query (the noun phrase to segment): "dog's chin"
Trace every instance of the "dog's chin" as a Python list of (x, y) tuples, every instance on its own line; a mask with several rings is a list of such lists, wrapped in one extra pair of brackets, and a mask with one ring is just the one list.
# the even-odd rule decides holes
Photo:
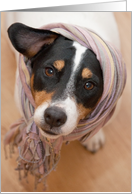
[(72, 127), (68, 124), (63, 125), (59, 127), (54, 127), (50, 128), (50, 126), (43, 122), (39, 122), (35, 120), (34, 120), (39, 130), (41, 135), (44, 137), (51, 139), (56, 139), (62, 136), (66, 136), (72, 132), (75, 128), (77, 126), (72, 126)]
[(52, 139), (56, 139), (60, 137), (61, 136), (63, 136), (63, 134), (58, 134), (50, 133), (45, 131), (39, 127), (40, 132), (42, 136), (48, 138)]
[(37, 125), (42, 136), (48, 138), (52, 139), (56, 139), (62, 136), (65, 136), (72, 132), (72, 131), (63, 132), (63, 131), (60, 127), (59, 132), (60, 133), (56, 132), (56, 128), (51, 130), (50, 131), (48, 126), (48, 128), (45, 127), (44, 129), (40, 126)]
[(40, 132), (42, 136), (48, 138), (53, 139), (57, 139), (59, 137), (64, 135), (61, 129), (62, 128), (52, 127), (54, 128), (50, 129), (49, 125), (42, 123), (44, 124), (40, 123), (39, 124), (37, 123), (36, 122), (37, 127), (38, 127)]

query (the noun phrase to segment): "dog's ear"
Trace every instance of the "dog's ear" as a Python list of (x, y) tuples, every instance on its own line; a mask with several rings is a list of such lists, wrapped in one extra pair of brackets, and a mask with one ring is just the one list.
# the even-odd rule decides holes
[(55, 39), (60, 35), (56, 33), (48, 30), (45, 30), (32, 28), (20, 23), (13, 23), (8, 29), (8, 35), (12, 43), (16, 50), (24, 55), (29, 58), (33, 57), (34, 56), (40, 51), (42, 47), (53, 43)]

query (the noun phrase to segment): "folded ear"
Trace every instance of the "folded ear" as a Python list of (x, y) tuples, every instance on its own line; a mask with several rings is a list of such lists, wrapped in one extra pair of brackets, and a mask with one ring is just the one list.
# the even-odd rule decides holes
[(55, 39), (60, 35), (56, 33), (48, 30), (38, 29), (32, 28), (20, 23), (13, 23), (8, 29), (8, 35), (12, 43), (16, 50), (24, 55), (29, 58), (33, 57), (34, 56), (40, 51), (42, 47), (53, 43)]

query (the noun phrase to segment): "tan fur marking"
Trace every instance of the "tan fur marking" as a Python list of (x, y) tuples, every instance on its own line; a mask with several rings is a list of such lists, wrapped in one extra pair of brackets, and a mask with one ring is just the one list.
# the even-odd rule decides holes
[(61, 69), (64, 68), (65, 64), (63, 60), (58, 60), (56, 61), (55, 61), (53, 65), (54, 65), (55, 68), (59, 71), (63, 70)]
[(101, 96), (98, 100), (94, 108), (97, 106), (100, 101), (102, 96)]
[(79, 122), (82, 118), (83, 119), (90, 113), (94, 110), (100, 101), (101, 100), (101, 96), (95, 105), (92, 109), (88, 108), (86, 108), (81, 104), (79, 104), (77, 105), (79, 113)]
[(82, 104), (78, 104), (77, 106), (79, 111), (79, 120), (83, 119), (90, 113), (94, 110), (100, 101), (101, 100), (101, 96), (95, 105), (92, 109), (89, 108), (85, 108)]
[(88, 68), (84, 68), (82, 72), (82, 78), (91, 78), (92, 77), (92, 73)]
[(41, 91), (39, 92), (35, 91), (34, 98), (36, 106), (36, 108), (43, 103), (46, 102), (50, 101), (54, 93), (52, 92), (53, 93), (48, 93), (45, 91)]
[(31, 80), (31, 90), (34, 100), (35, 100), (36, 108), (43, 103), (47, 101), (51, 101), (49, 100), (51, 99), (53, 94), (54, 94), (54, 92), (48, 93), (45, 91), (41, 91), (37, 92), (39, 91), (34, 91), (33, 87), (34, 75), (32, 75)]
[(34, 78), (34, 74), (32, 74), (30, 82), (31, 90), (33, 97), (34, 99), (34, 93), (33, 86)]
[(87, 108), (85, 108), (82, 104), (78, 104), (79, 116), (79, 120), (84, 119), (92, 110), (93, 109)]

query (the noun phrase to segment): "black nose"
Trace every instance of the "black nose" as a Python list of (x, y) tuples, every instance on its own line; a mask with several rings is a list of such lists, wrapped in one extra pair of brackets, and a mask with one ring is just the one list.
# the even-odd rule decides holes
[(50, 125), (51, 129), (53, 127), (59, 127), (65, 123), (67, 119), (67, 117), (65, 113), (61, 108), (57, 107), (54, 106), (54, 107), (47, 108), (45, 111), (44, 118), (45, 118), (45, 122), (49, 125)]

